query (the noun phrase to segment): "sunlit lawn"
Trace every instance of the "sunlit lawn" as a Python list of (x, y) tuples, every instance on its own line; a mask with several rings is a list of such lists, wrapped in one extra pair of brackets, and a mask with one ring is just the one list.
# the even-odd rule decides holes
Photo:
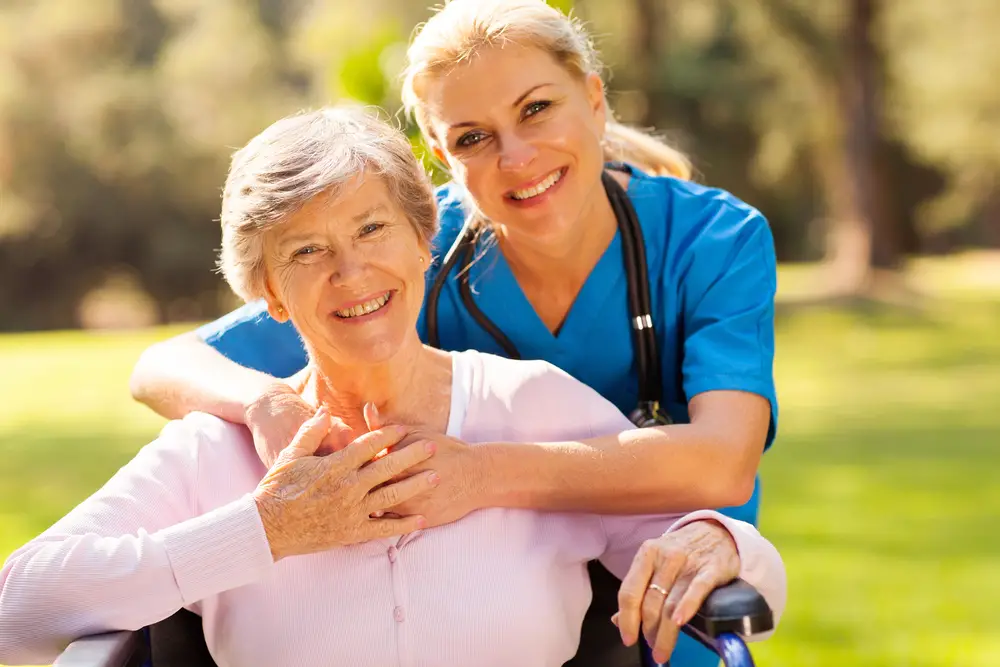
[[(1000, 664), (1000, 634), (995, 621), (1000, 592), (1000, 487), (995, 478), (1000, 465), (1000, 282), (955, 260), (927, 264), (917, 277), (934, 298), (920, 314), (885, 310), (783, 310), (779, 318), (778, 375), (782, 412), (779, 440), (764, 463), (765, 499), (762, 528), (783, 552), (790, 575), (790, 604), (778, 636), (755, 650), (761, 666), (991, 666)], [(143, 346), (171, 332), (158, 330), (136, 334), (64, 333), (0, 337), (0, 559), (94, 490), (155, 433), (161, 421), (129, 400), (126, 383), (130, 368)], [(804, 284), (802, 271), (791, 267), (782, 273), (782, 290), (789, 294)]]

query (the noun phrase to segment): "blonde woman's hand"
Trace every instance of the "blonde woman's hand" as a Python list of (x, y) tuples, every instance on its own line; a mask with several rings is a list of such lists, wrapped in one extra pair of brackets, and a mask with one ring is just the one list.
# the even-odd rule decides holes
[(471, 512), (486, 506), (485, 488), (488, 472), (483, 461), (477, 456), (476, 449), (463, 441), (443, 434), (415, 431), (409, 438), (433, 441), (437, 447), (433, 460), (414, 467), (412, 471), (422, 471), (432, 467), (441, 479), (438, 485), (391, 508), (392, 514), (400, 516), (420, 515), (424, 517), (429, 528), (457, 521)]
[(331, 419), (324, 408), (303, 424), (288, 447), (284, 449), (257, 488), (254, 495), (273, 557), (277, 560), (288, 556), (319, 552), (334, 547), (412, 532), (425, 526), (425, 517), (416, 515), (399, 518), (371, 518), (374, 514), (428, 491), (438, 483), (437, 474), (429, 469), (418, 472), (392, 483), (387, 483), (431, 457), (437, 447), (432, 441), (418, 441), (374, 460), (378, 454), (398, 443), (410, 433), (407, 427), (393, 426), (366, 433), (339, 451), (323, 457), (314, 455), (330, 431)]
[(653, 653), (654, 658), (659, 664), (667, 661), (673, 649), (680, 628), (691, 619), (712, 590), (739, 577), (741, 563), (735, 542), (727, 529), (717, 522), (703, 520), (693, 522), (642, 545), (621, 585), (619, 593), (619, 612), (611, 619), (619, 628), (624, 643), (630, 646), (637, 641), (640, 628)]

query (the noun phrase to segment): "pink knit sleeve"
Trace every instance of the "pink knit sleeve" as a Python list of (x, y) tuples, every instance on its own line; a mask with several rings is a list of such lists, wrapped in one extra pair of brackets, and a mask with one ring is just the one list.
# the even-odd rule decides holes
[(249, 494), (200, 516), (197, 507), (198, 447), (213, 447), (220, 443), (198, 441), (205, 436), (188, 420), (168, 424), (157, 440), (143, 448), (133, 460), (121, 469), (106, 485), (37, 538), (10, 555), (0, 572), (0, 663), (27, 664), (50, 663), (74, 638), (103, 631), (139, 629), (209, 596), (255, 581), (274, 565), (253, 498)]

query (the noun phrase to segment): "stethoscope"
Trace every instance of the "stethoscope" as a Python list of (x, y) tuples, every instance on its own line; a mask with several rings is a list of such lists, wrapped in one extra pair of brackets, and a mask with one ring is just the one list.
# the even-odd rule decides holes
[[(628, 293), (628, 305), (633, 336), (633, 347), (638, 370), (638, 405), (628, 417), (639, 428), (673, 423), (670, 417), (662, 411), (660, 405), (662, 390), (660, 364), (650, 300), (647, 264), (642, 233), (634, 208), (622, 186), (605, 171), (601, 179), (616, 218), (621, 238)], [(470, 217), (446, 255), (440, 271), (435, 278), (428, 293), (425, 307), (428, 343), (435, 347), (440, 347), (437, 312), (440, 293), (449, 275), (457, 262), (461, 268), (458, 273), (459, 293), (464, 306), (479, 326), (486, 331), (511, 359), (521, 359), (520, 352), (510, 339), (489, 319), (475, 303), (470, 282), (470, 267), (473, 261), (476, 247), (476, 233)], [(628, 170), (613, 164), (610, 168)]]

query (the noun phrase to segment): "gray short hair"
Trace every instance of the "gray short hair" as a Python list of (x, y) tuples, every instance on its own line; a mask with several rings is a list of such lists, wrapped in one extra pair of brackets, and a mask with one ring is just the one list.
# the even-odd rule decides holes
[(287, 117), (271, 125), (234, 154), (223, 193), (221, 219), (222, 239), (219, 268), (234, 292), (248, 302), (266, 295), (263, 244), (263, 235), (320, 194), (336, 197), (345, 184), (361, 174), (380, 177), (423, 241), (430, 243), (437, 229), (436, 207), (432, 187), (425, 172), (413, 153), (411, 144), (404, 134), (365, 109), (354, 107), (328, 107)]

